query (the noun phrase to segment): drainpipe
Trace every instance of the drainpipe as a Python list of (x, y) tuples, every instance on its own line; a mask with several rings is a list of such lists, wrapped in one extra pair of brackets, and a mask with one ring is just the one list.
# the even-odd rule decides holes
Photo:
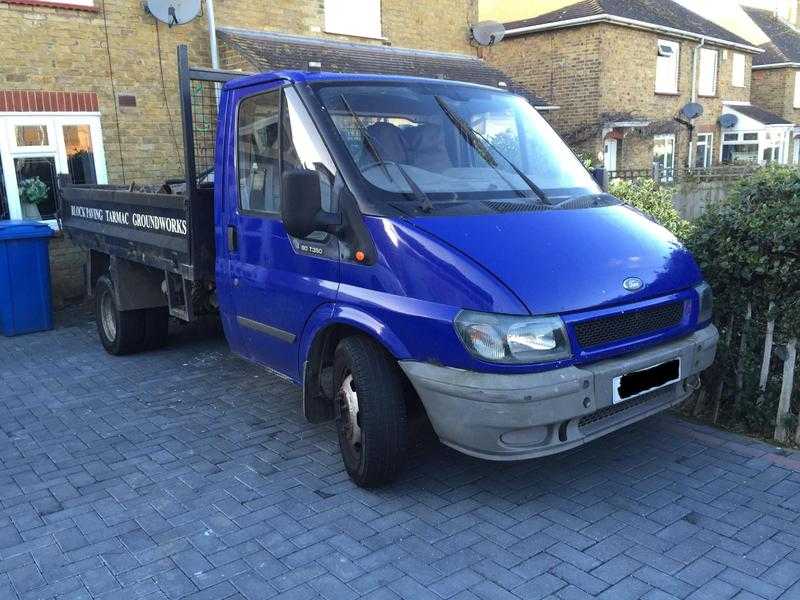
[[(706, 41), (705, 37), (700, 37), (700, 43), (693, 49), (693, 56), (691, 78), (691, 102), (696, 102), (698, 97), (697, 89), (698, 85), (697, 81), (699, 57), (701, 49), (704, 47)], [(691, 170), (693, 163), (693, 142), (692, 138), (693, 134), (693, 124), (689, 123), (687, 126), (689, 136), (687, 158), (687, 168)]]
[(210, 49), (211, 63), (212, 69), (219, 69), (219, 60), (217, 43), (215, 17), (213, 0), (206, 0), (206, 11), (208, 23)]

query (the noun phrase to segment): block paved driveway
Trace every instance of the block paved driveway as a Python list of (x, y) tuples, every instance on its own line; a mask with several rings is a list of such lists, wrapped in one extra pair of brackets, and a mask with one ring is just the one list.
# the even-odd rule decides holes
[(109, 357), (100, 349), (89, 315), (76, 310), (59, 316), (60, 326), (53, 332), (0, 340), (0, 598), (198, 598), (209, 599), (306, 598), (459, 599), (610, 598), (799, 599), (800, 590), (800, 455), (664, 415), (562, 456), (515, 464), (494, 464), (467, 458), (430, 441), (417, 448), (404, 478), (392, 487), (373, 492), (355, 488), (342, 470), (333, 427), (307, 425), (298, 414), (298, 390), (231, 355), (222, 338), (184, 331), (165, 351), (124, 358)]

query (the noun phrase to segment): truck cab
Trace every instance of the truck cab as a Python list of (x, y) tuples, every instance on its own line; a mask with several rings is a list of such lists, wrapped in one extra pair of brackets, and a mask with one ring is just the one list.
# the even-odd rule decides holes
[(697, 384), (697, 374), (712, 361), (717, 335), (710, 322), (710, 293), (691, 255), (667, 231), (600, 190), (592, 178), (542, 118), (524, 99), (498, 89), (438, 80), (285, 71), (227, 83), (222, 93), (215, 196), (218, 295), (226, 334), (235, 351), (304, 385), (304, 409), (311, 418), (335, 417), (348, 472), (361, 484), (391, 478), (402, 458), (410, 393), (418, 397), (441, 441), (470, 455), (497, 460), (532, 458), (567, 449), (683, 400)]
[[(213, 178), (213, 235), (204, 246), (194, 237), (188, 245), (213, 257), (213, 274), (199, 286), (184, 284), (183, 303), (200, 287), (214, 298), (231, 350), (302, 386), (302, 411), (312, 423), (335, 419), (345, 470), (358, 485), (373, 486), (391, 481), (401, 470), (407, 450), (410, 418), (422, 414), (444, 444), (478, 458), (504, 461), (536, 458), (576, 447), (683, 401), (699, 386), (699, 374), (713, 362), (718, 335), (712, 322), (712, 294), (690, 253), (669, 232), (600, 189), (589, 173), (528, 101), (505, 90), (464, 83), (408, 77), (287, 71), (231, 79), (221, 87)], [(98, 325), (103, 339), (104, 321), (123, 333), (122, 313), (142, 307), (123, 298), (132, 284), (108, 278), (106, 300), (98, 298)], [(146, 310), (172, 305), (173, 274), (160, 263), (141, 266), (165, 298), (149, 297)], [(63, 210), (79, 215), (92, 204), (72, 190)], [(129, 271), (142, 252), (111, 258), (116, 273)], [(188, 234), (196, 230), (191, 215), (189, 208)], [(97, 242), (83, 242), (102, 256)]]

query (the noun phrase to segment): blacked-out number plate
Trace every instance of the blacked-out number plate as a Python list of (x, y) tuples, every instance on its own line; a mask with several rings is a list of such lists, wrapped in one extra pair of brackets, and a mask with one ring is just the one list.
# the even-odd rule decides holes
[(680, 358), (676, 358), (669, 361), (644, 369), (618, 376), (613, 379), (613, 400), (615, 404), (668, 385), (680, 380), (681, 369)]

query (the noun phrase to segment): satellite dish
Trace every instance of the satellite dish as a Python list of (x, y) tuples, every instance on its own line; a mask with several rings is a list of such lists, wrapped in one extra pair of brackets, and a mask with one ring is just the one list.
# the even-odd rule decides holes
[(701, 116), (704, 112), (703, 108), (701, 104), (694, 102), (692, 102), (687, 104), (681, 109), (680, 113), (685, 119), (692, 120)]
[(733, 114), (722, 114), (719, 118), (718, 122), (722, 128), (728, 128), (732, 127), (736, 125), (738, 121), (738, 117)]
[(494, 21), (483, 21), (471, 26), (471, 36), (473, 41), (480, 46), (490, 46), (499, 42), (504, 38), (506, 30), (502, 23)]
[(170, 27), (187, 23), (197, 17), (200, 12), (201, 4), (201, 0), (147, 0), (146, 8), (147, 12)]

